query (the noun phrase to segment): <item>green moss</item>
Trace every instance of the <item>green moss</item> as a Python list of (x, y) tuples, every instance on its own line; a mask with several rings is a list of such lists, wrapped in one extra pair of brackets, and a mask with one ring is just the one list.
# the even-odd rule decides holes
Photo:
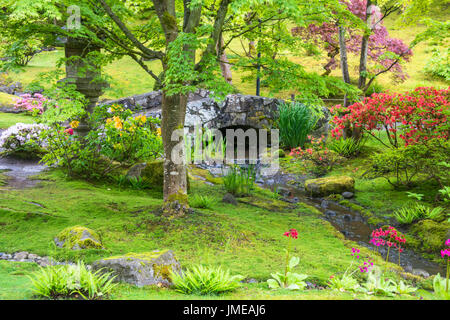
[[(103, 247), (99, 239), (100, 239), (99, 235), (94, 231), (88, 228), (80, 226), (73, 226), (65, 229), (58, 234), (56, 238), (58, 242), (64, 242), (63, 247), (64, 248), (72, 249), (76, 248), (83, 249), (102, 249)], [(88, 237), (82, 240), (83, 236), (87, 236)]]
[[(193, 175), (198, 176), (203, 178), (207, 181), (214, 184), (221, 184), (223, 183), (223, 179), (219, 177), (215, 177), (207, 170), (203, 169), (193, 166), (192, 165), (189, 169), (190, 174)], [(192, 179), (196, 179), (195, 177)]]
[(162, 160), (156, 160), (154, 161), (148, 162), (143, 170), (142, 169), (141, 175), (143, 180), (153, 187), (157, 188), (162, 190), (162, 188), (164, 181), (164, 161)]
[(153, 264), (154, 275), (157, 277), (160, 277), (165, 280), (169, 280), (170, 282), (170, 275), (172, 268), (172, 266), (171, 265), (167, 265)]
[(291, 208), (293, 206), (292, 205), (284, 201), (276, 199), (270, 198), (264, 198), (256, 196), (251, 196), (247, 197), (243, 197), (239, 198), (239, 202), (243, 203), (263, 209), (271, 211), (285, 211)]
[(450, 229), (450, 223), (447, 222), (439, 223), (432, 220), (422, 220), (413, 225), (410, 230), (410, 234), (417, 239), (412, 244), (416, 246), (426, 253), (438, 253), (444, 246), (444, 244), (447, 239)]
[(328, 196), (324, 199), (331, 201), (335, 201), (338, 202), (344, 199), (342, 195), (340, 194), (332, 194)]
[(302, 202), (300, 202), (296, 205), (299, 207), (301, 213), (311, 213), (317, 216), (322, 216), (323, 214), (322, 212), (313, 206), (307, 204)]
[(168, 202), (173, 202), (177, 201), (179, 203), (183, 205), (188, 205), (189, 201), (188, 200), (188, 195), (184, 193), (179, 190), (177, 193), (172, 194), (168, 196)]
[(378, 217), (370, 211), (363, 207), (348, 200), (344, 199), (344, 200), (339, 201), (339, 204), (359, 213), (364, 217), (369, 225), (375, 226), (379, 226), (379, 225), (384, 223), (385, 221), (382, 219)]
[(316, 196), (326, 196), (332, 194), (341, 193), (347, 191), (354, 191), (355, 180), (351, 177), (345, 176), (333, 176), (329, 177), (325, 177), (323, 178), (306, 180), (305, 185), (305, 189), (313, 195)]
[[(131, 261), (131, 260), (136, 259), (148, 262), (150, 262), (159, 257), (168, 251), (169, 250), (163, 250), (159, 251), (155, 251), (142, 253), (135, 253), (131, 252), (124, 255), (113, 256), (106, 258), (104, 258), (104, 260), (123, 259), (127, 259)], [(141, 264), (143, 265), (146, 263), (142, 262)]]
[(166, 11), (165, 11), (163, 15), (163, 23), (170, 29), (176, 29), (177, 27), (177, 22), (175, 17), (170, 14)]

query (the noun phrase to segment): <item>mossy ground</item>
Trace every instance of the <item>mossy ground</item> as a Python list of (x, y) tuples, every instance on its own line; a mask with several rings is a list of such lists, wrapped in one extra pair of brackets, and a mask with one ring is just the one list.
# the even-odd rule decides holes
[[(393, 224), (408, 234), (408, 241), (411, 247), (423, 253), (425, 257), (430, 258), (436, 262), (444, 263), (440, 256), (440, 251), (443, 247), (447, 233), (443, 235), (445, 230), (449, 230), (447, 224), (440, 223), (440, 238), (441, 246), (437, 245), (436, 233), (431, 237), (418, 235), (430, 233), (427, 228), (421, 228), (429, 225), (421, 223), (408, 226), (399, 225), (394, 216), (394, 211), (415, 202), (413, 198), (408, 197), (407, 191), (424, 195), (421, 203), (430, 207), (440, 206), (446, 208), (446, 214), (450, 211), (449, 205), (441, 201), (436, 203), (436, 197), (440, 188), (439, 185), (423, 176), (419, 175), (414, 179), (415, 185), (407, 190), (397, 190), (382, 177), (372, 178), (367, 174), (371, 168), (371, 156), (385, 151), (386, 147), (373, 137), (369, 137), (358, 156), (347, 159), (327, 173), (325, 177), (342, 176), (348, 176), (355, 179), (355, 195), (353, 199), (346, 200), (336, 195), (331, 195), (327, 199), (335, 201), (346, 207), (361, 213), (368, 223), (375, 228), (387, 224)], [(298, 160), (288, 155), (281, 163), (282, 168), (289, 173), (302, 175), (309, 174)], [(388, 143), (385, 132), (375, 133), (384, 143)]]
[[(283, 206), (275, 198), (268, 209), (257, 202), (267, 202), (268, 191), (256, 189), (252, 197), (246, 198), (249, 204), (239, 203), (237, 207), (221, 203), (212, 210), (201, 210), (177, 219), (168, 219), (158, 214), (163, 203), (162, 194), (154, 191), (121, 190), (111, 184), (101, 183), (93, 184), (82, 181), (68, 180), (57, 170), (40, 176), (44, 181), (36, 187), (22, 190), (2, 190), (0, 197), (0, 248), (5, 252), (27, 251), (43, 256), (51, 256), (61, 260), (72, 260), (83, 259), (87, 264), (101, 258), (121, 255), (131, 252), (140, 253), (160, 249), (172, 249), (183, 267), (199, 264), (228, 267), (234, 273), (262, 281), (267, 280), (273, 272), (282, 270), (284, 265), (284, 249), (287, 245), (287, 238), (282, 236), (285, 231), (291, 228), (299, 229), (300, 237), (294, 243), (292, 254), (301, 257), (297, 272), (309, 274), (309, 281), (324, 286), (330, 275), (343, 271), (350, 261), (349, 249), (354, 243), (344, 240), (329, 223), (318, 218), (316, 210), (303, 206), (292, 208)], [(100, 234), (106, 250), (90, 249), (75, 251), (55, 247), (53, 239), (61, 230), (74, 225), (81, 225), (94, 229)], [(263, 285), (250, 285), (225, 298), (238, 299), (255, 298), (284, 299), (352, 299), (352, 295), (331, 292), (330, 290), (312, 292), (292, 293), (284, 291), (270, 291)], [(1, 262), (0, 282), (17, 283), (20, 289), (14, 293), (6, 286), (0, 286), (0, 297), (17, 299), (30, 298), (30, 284), (23, 278), (11, 277), (11, 268), (18, 272), (29, 269), (29, 265)], [(147, 299), (191, 298), (168, 291), (156, 289), (138, 289), (122, 284), (114, 297), (120, 299), (132, 298)], [(226, 192), (222, 185), (212, 186), (193, 180), (191, 193), (208, 194), (220, 198)], [(42, 208), (30, 203), (39, 203)]]

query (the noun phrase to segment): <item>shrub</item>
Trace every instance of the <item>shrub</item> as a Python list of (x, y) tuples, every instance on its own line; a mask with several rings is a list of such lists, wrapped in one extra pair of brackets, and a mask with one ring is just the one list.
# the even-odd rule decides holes
[(328, 144), (329, 149), (333, 150), (334, 151), (340, 155), (347, 158), (356, 155), (358, 155), (361, 149), (365, 142), (365, 139), (359, 139), (357, 140), (351, 137), (349, 138), (344, 138), (333, 140)]
[[(449, 112), (449, 99), (450, 89), (437, 90), (433, 88), (418, 87), (412, 93), (394, 94), (383, 93), (373, 94), (369, 97), (346, 108), (339, 105), (330, 110), (336, 114), (332, 121), (336, 127), (332, 130), (332, 136), (339, 137), (343, 135), (343, 130), (349, 129), (359, 129), (373, 137), (388, 148), (399, 148), (401, 141), (407, 146), (413, 144), (423, 143), (434, 138), (446, 139), (449, 134), (449, 126), (447, 119)], [(386, 131), (388, 140), (387, 144), (371, 131)]]
[(176, 291), (186, 294), (208, 295), (211, 294), (219, 294), (235, 290), (240, 286), (239, 280), (240, 282), (244, 277), (240, 275), (231, 275), (229, 270), (224, 270), (220, 267), (215, 268), (198, 265), (186, 270), (182, 275), (171, 271), (171, 279), (174, 285)]
[(318, 121), (323, 115), (322, 111), (316, 107), (302, 104), (293, 102), (295, 103), (284, 103), (279, 106), (278, 125), (280, 137), (280, 141), (283, 146), (290, 149), (297, 147), (303, 147), (306, 141), (307, 136), (309, 135), (316, 125)]
[(155, 159), (161, 156), (163, 152), (163, 148), (160, 129), (155, 126), (160, 123), (158, 119), (147, 117), (144, 115), (133, 117), (131, 110), (125, 109), (118, 105), (113, 105), (105, 110), (105, 107), (100, 107), (92, 117), (93, 126), (97, 129), (89, 133), (89, 139), (100, 147), (100, 153), (111, 159), (122, 163), (131, 164), (137, 161), (142, 160)]
[(44, 268), (41, 267), (39, 271), (34, 272), (30, 277), (32, 284), (34, 293), (39, 296), (51, 299), (68, 298), (76, 298), (79, 296), (84, 299), (93, 300), (107, 298), (116, 285), (112, 283), (115, 277), (111, 277), (111, 273), (105, 273), (101, 274), (99, 270), (94, 273), (87, 269), (83, 262), (79, 262), (75, 265), (51, 266)]
[(189, 205), (194, 208), (212, 209), (216, 203), (215, 199), (209, 196), (205, 195), (206, 196), (195, 194), (189, 197)]
[(439, 49), (434, 49), (431, 57), (428, 61), (424, 68), (424, 72), (429, 75), (440, 78), (447, 80), (445, 81), (450, 81), (450, 70), (449, 49), (445, 50), (442, 53)]
[[(86, 178), (102, 177), (108, 171), (105, 167), (101, 165), (101, 160), (97, 149), (91, 144), (85, 142), (83, 138), (81, 138), (74, 134), (73, 128), (65, 128), (59, 125), (54, 125), (53, 127), (43, 131), (42, 136), (48, 143), (47, 152), (43, 157), (41, 161), (49, 166), (54, 165), (61, 167), (69, 176), (78, 176)], [(109, 167), (111, 163), (105, 166)]]
[(256, 172), (254, 166), (250, 166), (247, 168), (236, 166), (232, 166), (228, 172), (223, 178), (224, 185), (226, 190), (230, 193), (236, 196), (244, 196), (249, 195), (254, 186), (254, 182), (256, 177)]
[(33, 114), (33, 115), (42, 114), (44, 111), (45, 105), (48, 101), (48, 99), (42, 95), (38, 93), (36, 93), (32, 95), (31, 94), (27, 94), (21, 95), (19, 99), (18, 98), (14, 106), (17, 109), (27, 111)]
[(42, 139), (41, 133), (49, 128), (44, 125), (38, 124), (29, 124), (17, 123), (17, 124), (7, 129), (0, 137), (0, 153), (4, 155), (20, 157), (21, 158), (38, 158), (43, 155), (47, 146), (46, 139)]
[(303, 165), (307, 170), (311, 170), (315, 173), (320, 176), (325, 174), (333, 168), (336, 164), (340, 163), (342, 159), (333, 151), (331, 151), (326, 147), (324, 137), (318, 138), (317, 139), (309, 135), (310, 143), (304, 148), (299, 147), (299, 148), (292, 149), (290, 155), (298, 158), (303, 161)]

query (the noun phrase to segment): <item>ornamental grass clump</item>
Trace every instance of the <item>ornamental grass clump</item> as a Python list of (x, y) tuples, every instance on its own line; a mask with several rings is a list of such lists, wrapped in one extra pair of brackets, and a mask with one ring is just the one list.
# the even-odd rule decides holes
[(281, 144), (285, 147), (290, 149), (298, 147), (303, 147), (307, 139), (307, 136), (312, 132), (318, 121), (323, 115), (322, 111), (317, 107), (304, 105), (300, 103), (295, 102), (293, 103), (284, 103), (279, 106), (278, 125)]
[(107, 298), (115, 287), (117, 285), (112, 283), (115, 277), (110, 273), (105, 273), (100, 270), (93, 272), (87, 269), (83, 262), (79, 261), (76, 265), (59, 265), (42, 268), (29, 276), (32, 283), (32, 290), (38, 296), (50, 299), (75, 299), (98, 300)]
[(213, 209), (214, 205), (217, 203), (216, 199), (210, 196), (207, 195), (203, 195), (195, 194), (189, 197), (189, 205), (194, 208), (207, 209)]
[(256, 177), (256, 172), (254, 166), (250, 166), (247, 168), (236, 166), (232, 166), (228, 172), (223, 178), (224, 188), (230, 193), (236, 196), (244, 196), (249, 195), (252, 190), (254, 186), (254, 182)]
[(231, 275), (230, 270), (225, 270), (220, 267), (206, 267), (199, 265), (191, 268), (180, 274), (175, 272), (171, 271), (171, 280), (173, 283), (176, 291), (186, 294), (207, 295), (216, 295), (232, 291), (240, 287), (240, 281), (244, 279), (244, 277), (240, 275)]

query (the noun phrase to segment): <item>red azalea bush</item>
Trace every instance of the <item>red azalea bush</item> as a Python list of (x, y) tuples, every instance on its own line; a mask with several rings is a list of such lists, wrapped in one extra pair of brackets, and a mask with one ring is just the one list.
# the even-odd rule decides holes
[(450, 88), (439, 90), (433, 88), (419, 87), (412, 92), (403, 94), (375, 93), (363, 100), (344, 109), (340, 104), (331, 109), (331, 113), (337, 113), (334, 117), (332, 121), (336, 127), (332, 131), (332, 136), (338, 138), (343, 135), (343, 130), (348, 128), (353, 129), (359, 128), (363, 131), (371, 135), (387, 146), (383, 141), (373, 134), (372, 130), (378, 131), (385, 130), (390, 144), (393, 148), (398, 148), (402, 140), (405, 146), (423, 142), (435, 138), (448, 139), (449, 135), (449, 127), (447, 121), (449, 113), (449, 102)]
[(325, 137), (322, 135), (319, 139), (312, 136), (308, 136), (309, 142), (306, 147), (302, 148), (300, 147), (292, 149), (290, 155), (299, 158), (304, 161), (303, 162), (305, 169), (312, 169), (316, 174), (321, 175), (331, 170), (333, 166), (340, 162), (341, 158), (334, 152), (328, 149), (326, 145)]

